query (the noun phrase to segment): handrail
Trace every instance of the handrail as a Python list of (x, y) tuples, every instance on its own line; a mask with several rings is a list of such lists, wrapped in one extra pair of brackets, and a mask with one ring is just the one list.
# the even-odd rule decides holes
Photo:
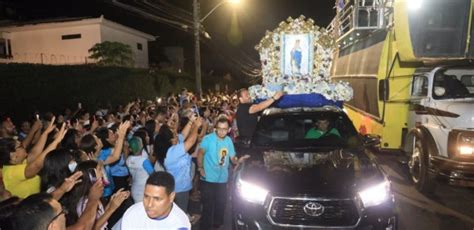
[(357, 30), (372, 30), (383, 29), (390, 25), (390, 14), (393, 13), (392, 6), (393, 0), (354, 0), (348, 2), (342, 9), (338, 9), (338, 12), (336, 16), (331, 22), (327, 28), (327, 30), (339, 40), (348, 36), (347, 35)]

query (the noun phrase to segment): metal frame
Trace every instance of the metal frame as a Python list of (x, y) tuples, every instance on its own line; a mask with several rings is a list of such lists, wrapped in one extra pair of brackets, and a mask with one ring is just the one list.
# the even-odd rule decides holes
[(328, 106), (318, 107), (304, 107), (284, 108), (270, 108), (266, 109), (263, 111), (263, 115), (271, 115), (287, 113), (307, 112), (343, 112), (343, 109), (340, 108), (335, 106), (327, 105)]
[[(393, 0), (373, 0), (370, 5), (364, 0), (354, 0), (354, 3), (345, 5), (344, 8), (340, 9), (335, 17), (327, 28), (327, 29), (336, 39), (338, 43), (343, 43), (343, 46), (349, 45), (360, 37), (375, 30), (385, 29), (392, 26)], [(367, 17), (367, 26), (363, 26), (359, 25), (359, 19), (362, 18), (361, 12), (367, 12), (366, 19)], [(375, 25), (372, 24), (371, 20), (373, 12), (377, 14), (377, 20)]]

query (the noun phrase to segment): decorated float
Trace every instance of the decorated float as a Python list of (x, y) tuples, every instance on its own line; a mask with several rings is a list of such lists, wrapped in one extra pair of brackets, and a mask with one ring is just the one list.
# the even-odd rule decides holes
[(335, 44), (332, 38), (325, 29), (315, 25), (313, 20), (301, 16), (297, 19), (289, 18), (285, 21), (280, 23), (278, 28), (271, 32), (267, 31), (265, 36), (256, 47), (260, 55), (262, 70), (262, 84), (251, 86), (249, 90), (250, 95), (254, 101), (258, 102), (266, 99), (272, 96), (279, 91), (284, 91), (285, 95), (280, 100), (276, 102), (274, 106), (282, 108), (297, 107), (319, 107), (327, 105), (335, 105), (342, 108), (343, 102), (351, 100), (354, 92), (347, 82), (331, 82), (329, 76), (332, 60), (332, 55)]

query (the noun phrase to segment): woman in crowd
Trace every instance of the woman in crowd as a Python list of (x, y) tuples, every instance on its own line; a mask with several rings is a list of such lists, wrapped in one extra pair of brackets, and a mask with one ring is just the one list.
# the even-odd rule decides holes
[(65, 148), (66, 149), (70, 149), (75, 150), (79, 149), (79, 145), (81, 140), (81, 135), (78, 130), (74, 129), (68, 129), (62, 142), (61, 143), (61, 147)]
[(73, 156), (72, 150), (64, 149), (55, 149), (45, 157), (43, 169), (39, 173), (41, 180), (41, 190), (51, 194), (56, 200), (60, 200), (64, 194), (68, 192), (72, 189), (74, 185), (81, 182), (79, 179), (82, 175), (82, 173), (78, 172), (73, 175), (72, 173), (76, 170), (77, 163)]
[[(101, 194), (93, 193), (91, 192), (99, 190), (104, 182), (104, 177), (103, 166), (97, 162), (92, 160), (79, 163), (76, 170), (77, 171), (82, 173), (81, 179), (81, 183), (77, 184), (70, 192), (65, 195), (61, 203), (64, 205), (69, 212), (66, 216), (66, 222), (68, 226), (76, 224), (81, 216), (85, 213), (91, 214), (85, 210), (95, 208), (95, 220), (93, 225), (93, 229), (106, 229), (108, 223), (107, 222), (110, 217), (129, 196), (130, 192), (120, 190), (112, 196), (108, 205), (104, 207), (100, 199)], [(94, 202), (94, 205), (90, 205), (90, 202)], [(113, 226), (114, 223), (110, 224)]]
[(79, 146), (80, 154), (80, 158), (82, 161), (89, 160), (95, 160), (99, 154), (101, 150), (103, 145), (101, 140), (96, 136), (92, 134), (87, 134), (81, 138)]
[(30, 195), (40, 192), (40, 177), (37, 175), (43, 167), (44, 160), (48, 153), (49, 153), (57, 147), (65, 135), (66, 129), (65, 124), (62, 125), (61, 129), (57, 132), (53, 141), (45, 149), (44, 147), (48, 136), (55, 128), (53, 118), (30, 153), (27, 153), (25, 148), (17, 141), (12, 138), (8, 138), (0, 139), (0, 166), (3, 167), (2, 172), (4, 187), (13, 195), (21, 198), (25, 198)]
[[(159, 151), (164, 151), (166, 149), (164, 164), (166, 170), (174, 176), (175, 180), (175, 191), (176, 193), (175, 202), (182, 210), (186, 211), (187, 209), (189, 197), (189, 192), (192, 188), (192, 176), (191, 169), (192, 157), (188, 152), (196, 142), (198, 134), (198, 130), (202, 125), (203, 121), (202, 118), (191, 120), (186, 124), (182, 131), (182, 137), (180, 138), (177, 132), (165, 125), (161, 128), (160, 133), (156, 138), (164, 147)], [(159, 155), (163, 155), (163, 152), (160, 152)]]
[(134, 137), (128, 141), (128, 144), (130, 153), (126, 161), (129, 170), (132, 177), (132, 183), (131, 192), (133, 199), (135, 203), (143, 201), (144, 192), (146, 181), (149, 175), (154, 172), (153, 165), (149, 158), (149, 156), (145, 149), (141, 139), (138, 137)]
[(127, 121), (119, 126), (116, 134), (110, 129), (106, 128), (102, 128), (97, 131), (97, 136), (101, 141), (103, 145), (102, 149), (97, 157), (98, 160), (103, 162), (105, 166), (107, 175), (111, 177), (112, 181), (110, 181), (112, 186), (107, 186), (104, 192), (104, 197), (109, 197), (113, 192), (121, 188), (125, 189), (128, 188), (128, 178), (129, 174), (125, 164), (125, 159), (122, 153), (122, 149), (127, 130), (131, 124)]

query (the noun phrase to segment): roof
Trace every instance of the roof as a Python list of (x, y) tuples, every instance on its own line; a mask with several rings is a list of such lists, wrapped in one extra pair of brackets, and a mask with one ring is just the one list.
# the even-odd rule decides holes
[(0, 28), (7, 27), (16, 27), (30, 25), (34, 25), (48, 23), (55, 23), (66, 22), (77, 21), (87, 19), (91, 19), (94, 17), (71, 17), (69, 18), (56, 18), (42, 19), (27, 21), (22, 21), (4, 20), (0, 21)]
[(145, 33), (135, 29), (112, 21), (104, 18), (103, 16), (96, 18), (85, 17), (73, 18), (62, 18), (39, 20), (35, 21), (6, 23), (6, 25), (0, 25), (0, 32), (14, 32), (21, 31), (36, 30), (48, 28), (58, 28), (75, 26), (88, 25), (101, 24), (118, 30), (139, 36), (145, 38), (150, 41), (155, 41), (155, 36)]

